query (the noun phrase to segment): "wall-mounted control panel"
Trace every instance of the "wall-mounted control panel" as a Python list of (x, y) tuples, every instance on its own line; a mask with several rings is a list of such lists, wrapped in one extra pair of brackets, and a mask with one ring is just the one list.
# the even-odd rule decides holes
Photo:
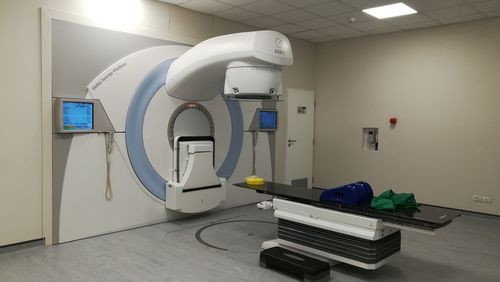
[(113, 127), (102, 105), (98, 99), (63, 98), (54, 98), (53, 101), (54, 116), (53, 120), (54, 122), (53, 127), (55, 133), (87, 133), (110, 132), (114, 132)]

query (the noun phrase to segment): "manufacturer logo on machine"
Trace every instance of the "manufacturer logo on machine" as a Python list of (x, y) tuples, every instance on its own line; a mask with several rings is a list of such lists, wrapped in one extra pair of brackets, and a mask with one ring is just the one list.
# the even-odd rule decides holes
[(126, 62), (122, 62), (114, 67), (114, 68), (103, 76), (92, 85), (92, 90), (94, 91), (104, 83), (115, 74), (127, 65), (127, 63)]
[(275, 42), (277, 49), (274, 49), (275, 54), (281, 55), (285, 55), (285, 52), (282, 50), (281, 50), (283, 46), (283, 42), (278, 36), (275, 40)]

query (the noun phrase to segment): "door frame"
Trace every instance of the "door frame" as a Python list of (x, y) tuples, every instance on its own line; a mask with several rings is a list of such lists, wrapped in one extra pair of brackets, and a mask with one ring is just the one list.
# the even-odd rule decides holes
[(314, 109), (313, 122), (313, 148), (312, 157), (313, 159), (311, 167), (312, 168), (311, 183), (314, 187), (314, 161), (315, 141), (315, 137), (316, 103), (316, 92), (314, 89), (310, 89), (290, 87), (291, 88), (286, 88), (286, 95), (285, 99), (286, 109), (285, 113), (286, 113), (285, 131), (284, 142), (285, 140), (284, 147), (284, 159), (285, 163), (284, 174), (284, 178), (285, 182), (288, 182), (288, 158), (289, 160), (288, 151), (288, 133), (289, 125), (288, 114), (289, 98), (288, 100), (289, 94), (289, 90), (304, 91), (312, 92), (314, 96), (313, 105)]

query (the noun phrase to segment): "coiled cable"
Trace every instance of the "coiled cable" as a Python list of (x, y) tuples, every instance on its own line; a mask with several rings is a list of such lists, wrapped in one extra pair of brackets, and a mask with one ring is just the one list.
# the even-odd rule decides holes
[(113, 197), (113, 194), (110, 176), (111, 162), (111, 154), (113, 150), (114, 136), (114, 132), (110, 131), (112, 132), (108, 132), (105, 134), (106, 152), (106, 165), (107, 175), (106, 182), (105, 197), (107, 201), (111, 201)]

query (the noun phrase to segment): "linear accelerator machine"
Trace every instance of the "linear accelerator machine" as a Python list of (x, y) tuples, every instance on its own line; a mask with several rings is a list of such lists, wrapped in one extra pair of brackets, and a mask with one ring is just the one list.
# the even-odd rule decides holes
[[(291, 47), (288, 39), (279, 33), (270, 31), (261, 31), (222, 36), (207, 40), (197, 45), (175, 60), (167, 74), (165, 86), (169, 95), (184, 100), (192, 101), (212, 99), (222, 91), (228, 99), (262, 99), (266, 100), (275, 98), (281, 85), (281, 65), (291, 65), (293, 61)], [(175, 136), (174, 149), (175, 181), (168, 184), (166, 188), (166, 208), (188, 212), (200, 212), (215, 208), (225, 197), (225, 185), (226, 179), (218, 177), (214, 169), (214, 138)]]
[[(55, 242), (59, 243), (177, 218), (184, 214), (204, 212), (216, 208), (231, 195), (229, 207), (248, 201), (235, 195), (246, 191), (226, 191), (226, 181), (244, 174), (238, 160), (243, 156), (244, 124), (264, 101), (276, 102), (281, 86), (281, 68), (294, 62), (289, 39), (280, 33), (272, 31), (258, 31), (225, 35), (206, 40), (192, 47), (178, 44), (170, 44), (143, 49), (115, 62), (88, 84), (86, 98), (54, 98), (54, 180), (54, 198), (53, 205)], [(262, 145), (267, 150), (263, 157), (266, 177), (271, 177), (271, 142)], [(103, 178), (107, 178), (106, 199), (88, 187), (102, 187)], [(106, 167), (101, 166), (102, 148), (101, 133), (106, 134)], [(243, 100), (250, 102), (239, 104)]]

